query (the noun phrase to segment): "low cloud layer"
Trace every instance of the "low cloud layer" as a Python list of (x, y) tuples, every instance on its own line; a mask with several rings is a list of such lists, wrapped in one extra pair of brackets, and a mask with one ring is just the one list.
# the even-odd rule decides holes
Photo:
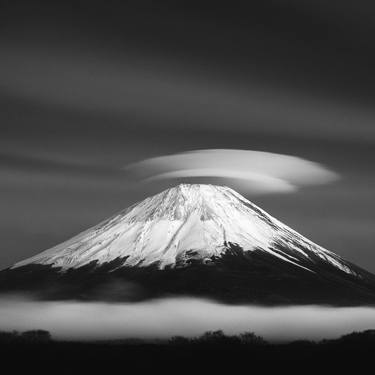
[(107, 339), (132, 338), (167, 338), (175, 335), (194, 336), (202, 334), (206, 331), (222, 329), (226, 334), (235, 334), (247, 331), (251, 331), (269, 340), (285, 340), (334, 338), (350, 332), (375, 328), (375, 309), (367, 307), (339, 308), (315, 306), (298, 306), (270, 308), (253, 306), (239, 306), (225, 305), (206, 300), (189, 298), (179, 299), (167, 299), (128, 304), (85, 303), (77, 302), (40, 302), (23, 299), (4, 298), (0, 299), (0, 330), (14, 330), (44, 329), (49, 330), (55, 339)]
[(338, 179), (337, 174), (320, 164), (294, 156), (265, 152), (247, 150), (225, 149), (207, 149), (186, 152), (152, 158), (131, 165), (126, 168), (135, 173), (142, 181), (147, 182), (158, 180), (188, 178), (219, 178), (225, 184), (249, 193), (288, 193), (293, 192), (304, 186), (328, 183)]

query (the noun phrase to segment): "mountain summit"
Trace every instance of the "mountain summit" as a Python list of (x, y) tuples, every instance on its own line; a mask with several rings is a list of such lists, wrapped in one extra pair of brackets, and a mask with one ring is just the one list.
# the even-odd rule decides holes
[[(90, 296), (99, 284), (116, 279), (117, 286), (127, 282), (137, 283), (150, 296), (169, 294), (202, 295), (226, 300), (264, 303), (283, 302), (330, 302), (349, 303), (357, 301), (375, 302), (375, 280), (374, 276), (327, 250), (317, 245), (274, 218), (229, 187), (198, 184), (181, 184), (139, 202), (69, 240), (19, 263), (2, 273), (5, 285), (13, 285), (16, 279), (17, 288), (21, 288), (27, 274), (29, 283), (34, 284), (38, 279), (37, 288), (46, 289), (46, 280), (51, 282), (54, 290), (64, 284), (62, 296), (78, 297), (74, 294)], [(79, 284), (83, 279), (79, 275), (84, 275), (85, 285), (90, 285), (90, 293)], [(123, 297), (120, 292), (116, 299)]]

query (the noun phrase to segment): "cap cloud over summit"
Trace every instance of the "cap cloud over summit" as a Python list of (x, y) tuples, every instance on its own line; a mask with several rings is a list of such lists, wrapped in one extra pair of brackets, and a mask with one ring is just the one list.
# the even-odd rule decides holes
[(134, 173), (143, 182), (151, 182), (159, 180), (170, 180), (182, 178), (197, 178), (204, 177), (209, 178), (213, 177), (240, 189), (250, 194), (285, 193), (293, 192), (304, 186), (324, 184), (332, 182), (339, 178), (337, 173), (330, 170), (321, 164), (298, 157), (289, 155), (249, 150), (227, 149), (205, 149), (155, 157), (131, 164), (124, 169)]

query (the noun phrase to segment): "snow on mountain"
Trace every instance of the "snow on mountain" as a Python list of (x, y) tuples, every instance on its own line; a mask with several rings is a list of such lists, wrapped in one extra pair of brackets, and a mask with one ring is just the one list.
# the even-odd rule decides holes
[(228, 187), (198, 184), (181, 184), (146, 199), (124, 210), (99, 224), (56, 246), (32, 257), (15, 264), (12, 269), (34, 263), (59, 267), (63, 270), (80, 267), (94, 261), (99, 265), (119, 258), (126, 259), (122, 266), (131, 266), (144, 267), (156, 263), (160, 269), (184, 265), (192, 258), (209, 262), (212, 256), (220, 257), (230, 243), (238, 244), (246, 251), (260, 250), (272, 255), (281, 261), (290, 263), (309, 272), (314, 272), (314, 262), (318, 258), (349, 274), (357, 275), (346, 262), (337, 255), (315, 244), (291, 229)]

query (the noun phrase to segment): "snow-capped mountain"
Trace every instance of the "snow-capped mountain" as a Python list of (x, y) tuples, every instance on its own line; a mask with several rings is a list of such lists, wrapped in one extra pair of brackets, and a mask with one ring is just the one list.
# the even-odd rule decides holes
[(317, 245), (274, 218), (233, 190), (227, 187), (197, 184), (181, 184), (139, 202), (67, 241), (23, 261), (0, 273), (0, 290), (35, 290), (48, 298), (103, 298), (132, 300), (172, 294), (206, 296), (232, 302), (280, 303), (331, 303), (336, 304), (375, 303), (375, 277), (332, 252)]
[[(309, 262), (314, 263), (311, 255), (317, 256), (345, 272), (355, 274), (348, 264), (337, 255), (313, 243), (277, 220), (233, 190), (227, 187), (196, 184), (192, 185), (182, 184), (164, 191), (128, 208), (96, 226), (58, 245), (35, 256), (15, 264), (14, 268), (33, 263), (51, 265), (64, 270), (83, 266), (94, 261), (99, 265), (120, 258), (124, 259), (123, 266), (132, 266), (145, 267), (155, 263), (160, 269), (186, 264), (191, 257), (209, 262), (212, 256), (220, 256), (227, 248), (227, 243), (236, 243), (246, 251), (261, 250), (295, 266), (310, 271)], [(285, 250), (277, 249), (274, 245), (280, 245), (289, 249)]]

